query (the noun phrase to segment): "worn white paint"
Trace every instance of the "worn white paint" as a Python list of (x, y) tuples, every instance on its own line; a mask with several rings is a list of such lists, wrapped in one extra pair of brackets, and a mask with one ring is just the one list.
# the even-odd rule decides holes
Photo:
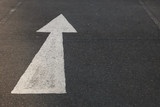
[(160, 30), (160, 23), (159, 19), (155, 16), (153, 14), (150, 10), (146, 5), (144, 2), (145, 1), (139, 0), (140, 3), (143, 7), (146, 12), (153, 21), (157, 26)]
[(22, 6), (22, 2), (24, 1), (19, 1), (15, 6), (15, 7), (11, 9), (7, 15), (0, 20), (0, 24), (5, 24), (7, 21), (11, 16), (18, 8), (21, 4)]
[(42, 46), (38, 53), (37, 53), (29, 66), (25, 72), (22, 76), (17, 84), (11, 93), (14, 94), (36, 94), (51, 93), (55, 93), (59, 94), (66, 93), (65, 73), (64, 72), (64, 60), (63, 41), (63, 37), (62, 33), (65, 32), (71, 32), (76, 33), (76, 31), (72, 26), (66, 19), (62, 14), (61, 14), (39, 30), (36, 32), (50, 32), (50, 34), (43, 45)]

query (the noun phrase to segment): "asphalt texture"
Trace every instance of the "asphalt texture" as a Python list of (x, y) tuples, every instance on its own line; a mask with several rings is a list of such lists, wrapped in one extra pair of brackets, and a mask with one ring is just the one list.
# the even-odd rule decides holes
[(160, 9), (160, 5), (159, 7), (160, 1), (158, 0), (144, 0), (144, 2), (148, 8), (153, 14), (156, 18), (157, 17), (160, 21), (160, 13), (159, 15)]
[[(72, 0), (11, 0), (13, 1), (5, 0), (0, 0), (0, 26), (0, 107), (159, 107), (160, 105), (160, 31), (156, 24), (154, 23), (138, 0)], [(39, 33), (35, 32), (40, 28), (62, 13), (78, 32), (77, 34), (67, 33), (63, 34), (64, 43), (65, 67), (65, 71), (67, 88), (67, 94), (57, 95), (58, 94), (28, 95), (15, 95), (10, 93), (32, 60), (35, 54), (37, 53), (49, 34), (45, 33)], [(22, 2), (18, 5), (16, 4)], [(155, 8), (151, 10), (154, 11)]]

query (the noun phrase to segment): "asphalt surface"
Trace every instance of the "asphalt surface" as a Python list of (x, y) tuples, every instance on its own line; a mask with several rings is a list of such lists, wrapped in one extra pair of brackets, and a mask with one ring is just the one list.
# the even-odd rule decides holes
[[(0, 107), (159, 107), (160, 105), (160, 46), (160, 31), (138, 0), (103, 0), (99, 1), (95, 0), (19, 0), (1, 0), (0, 3)], [(54, 94), (32, 95), (15, 95), (10, 93), (32, 60), (34, 56), (40, 48), (48, 35), (47, 33), (37, 33), (36, 31), (50, 21), (60, 14), (63, 14), (73, 26), (74, 26), (78, 33), (76, 34), (63, 34), (64, 43), (65, 66), (65, 70), (67, 89), (67, 94), (58, 95)], [(157, 19), (159, 14), (156, 12)], [(155, 7), (152, 11), (154, 12)]]
[(160, 1), (158, 0), (144, 0), (144, 2), (148, 8), (154, 15), (156, 17), (159, 19), (160, 19), (160, 13), (159, 15), (160, 8), (159, 3), (160, 5)]

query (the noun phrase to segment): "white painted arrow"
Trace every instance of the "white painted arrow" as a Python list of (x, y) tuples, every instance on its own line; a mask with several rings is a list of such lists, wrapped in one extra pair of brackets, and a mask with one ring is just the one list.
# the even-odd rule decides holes
[(59, 94), (66, 93), (65, 73), (64, 72), (64, 60), (63, 41), (63, 37), (62, 33), (65, 32), (71, 32), (75, 33), (77, 32), (72, 26), (66, 19), (62, 14), (61, 14), (46, 25), (37, 31), (38, 32), (49, 32), (50, 34), (43, 45), (42, 46), (38, 53), (36, 54), (31, 63), (16, 85), (11, 93), (14, 94), (36, 94), (55, 93)]

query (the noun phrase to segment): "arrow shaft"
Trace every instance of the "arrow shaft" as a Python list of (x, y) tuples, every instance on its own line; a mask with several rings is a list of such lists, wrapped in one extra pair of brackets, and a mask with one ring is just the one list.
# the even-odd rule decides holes
[[(47, 59), (44, 59), (46, 63), (48, 68), (49, 68), (51, 72), (47, 72), (46, 70), (46, 73), (48, 73), (48, 76), (47, 76), (43, 79), (46, 80), (49, 78), (54, 78), (54, 83), (52, 84), (51, 85), (55, 84), (53, 85), (58, 88), (61, 87), (61, 89), (58, 90), (62, 90), (63, 89), (64, 92), (65, 88), (65, 81), (64, 64), (64, 57), (63, 40), (63, 36), (61, 32), (60, 33), (56, 32), (58, 33), (51, 33), (46, 40), (46, 41), (43, 45), (40, 50), (37, 54), (38, 58), (43, 54), (46, 57), (42, 57)], [(38, 55), (39, 53), (40, 53), (40, 55)]]
[[(32, 61), (32, 62), (27, 69), (20, 79), (20, 81), (15, 85), (19, 87), (15, 87), (15, 91), (16, 89), (18, 93), (41, 93), (66, 93), (66, 88), (65, 90), (66, 85), (65, 81), (64, 64), (64, 59), (63, 44), (63, 40), (62, 33), (51, 33), (46, 40), (42, 46), (39, 51), (35, 56)], [(24, 90), (21, 90), (22, 89)]]

